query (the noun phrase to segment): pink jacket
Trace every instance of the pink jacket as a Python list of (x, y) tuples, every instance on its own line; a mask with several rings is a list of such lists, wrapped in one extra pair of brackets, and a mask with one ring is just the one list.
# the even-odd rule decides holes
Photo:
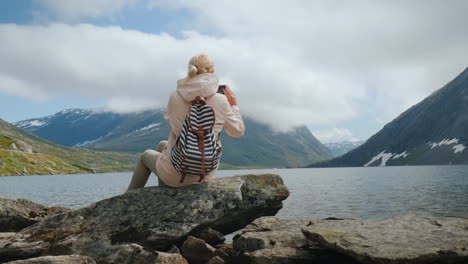
[[(174, 168), (171, 162), (171, 150), (176, 140), (177, 135), (180, 134), (183, 123), (190, 107), (191, 101), (200, 96), (206, 98), (206, 103), (214, 108), (215, 116), (214, 134), (218, 134), (224, 128), (229, 136), (235, 137), (239, 137), (244, 134), (245, 128), (243, 120), (237, 107), (230, 106), (225, 95), (217, 93), (219, 81), (215, 74), (208, 73), (204, 73), (195, 76), (189, 79), (185, 78), (177, 81), (177, 90), (171, 94), (164, 117), (171, 126), (171, 133), (168, 140), (168, 144), (162, 152), (161, 157), (156, 161), (157, 176), (166, 184), (173, 187), (178, 187), (190, 185), (198, 183), (199, 178), (187, 176), (182, 184), (180, 182), (181, 176)], [(205, 181), (209, 181), (217, 171), (215, 170), (205, 176)]]

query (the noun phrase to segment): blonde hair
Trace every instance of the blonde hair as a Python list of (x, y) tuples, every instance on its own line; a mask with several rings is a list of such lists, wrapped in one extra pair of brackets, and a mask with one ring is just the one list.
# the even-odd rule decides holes
[(206, 73), (214, 69), (214, 65), (215, 66), (213, 62), (209, 56), (204, 54), (200, 54), (193, 56), (189, 62), (188, 69), (187, 78), (191, 78), (198, 74)]

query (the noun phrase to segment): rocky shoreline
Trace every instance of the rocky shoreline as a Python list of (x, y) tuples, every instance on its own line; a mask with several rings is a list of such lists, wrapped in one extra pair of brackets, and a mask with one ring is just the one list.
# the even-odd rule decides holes
[[(149, 187), (136, 190), (98, 202), (84, 208), (69, 211), (64, 208), (49, 208), (23, 200), (0, 199), (0, 236), (0, 263), (32, 264), (51, 263), (128, 263), (132, 264), (159, 263), (193, 263), (197, 264), (246, 263), (399, 263), (468, 263), (468, 219), (427, 217), (408, 215), (385, 219), (356, 220), (350, 219), (296, 219), (275, 217), (289, 193), (280, 176), (271, 174), (245, 175), (216, 179), (206, 184), (191, 186), (185, 188)], [(242, 229), (241, 233), (234, 237), (232, 243), (226, 243), (223, 236)]]

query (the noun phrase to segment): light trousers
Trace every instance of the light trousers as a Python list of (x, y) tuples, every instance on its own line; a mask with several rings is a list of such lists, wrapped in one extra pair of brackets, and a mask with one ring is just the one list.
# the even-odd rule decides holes
[[(144, 187), (147, 182), (149, 177), (152, 171), (157, 177), (156, 163), (157, 159), (161, 156), (161, 153), (168, 141), (161, 141), (157, 147), (157, 151), (149, 149), (144, 151), (137, 163), (135, 168), (133, 174), (132, 178), (127, 190), (128, 191), (135, 189)], [(158, 185), (160, 186), (165, 185), (158, 177)]]

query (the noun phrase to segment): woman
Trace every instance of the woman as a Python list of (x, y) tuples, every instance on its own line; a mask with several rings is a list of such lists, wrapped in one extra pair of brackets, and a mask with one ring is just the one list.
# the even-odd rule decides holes
[[(239, 137), (244, 134), (245, 128), (237, 103), (235, 95), (227, 86), (224, 90), (224, 94), (218, 93), (219, 80), (214, 73), (215, 69), (214, 64), (210, 58), (204, 54), (200, 54), (191, 58), (189, 64), (187, 77), (177, 81), (177, 90), (170, 95), (167, 109), (164, 115), (165, 119), (171, 126), (171, 133), (168, 140), (160, 142), (156, 151), (152, 150), (146, 150), (142, 155), (136, 167), (130, 184), (127, 191), (138, 188), (142, 188), (146, 183), (151, 172), (155, 173), (158, 177), (159, 181), (159, 185), (166, 185), (174, 187), (180, 187), (199, 183), (199, 177), (187, 177), (182, 183), (180, 180), (182, 175), (176, 171), (171, 162), (171, 151), (176, 141), (177, 136), (181, 133), (182, 126), (186, 116), (189, 111), (192, 101), (199, 96), (205, 98), (206, 104), (211, 106), (214, 110), (215, 116), (214, 134), (218, 136), (224, 127), (228, 135), (234, 137)], [(217, 170), (217, 168), (205, 176), (203, 182), (208, 181), (213, 177)]]

